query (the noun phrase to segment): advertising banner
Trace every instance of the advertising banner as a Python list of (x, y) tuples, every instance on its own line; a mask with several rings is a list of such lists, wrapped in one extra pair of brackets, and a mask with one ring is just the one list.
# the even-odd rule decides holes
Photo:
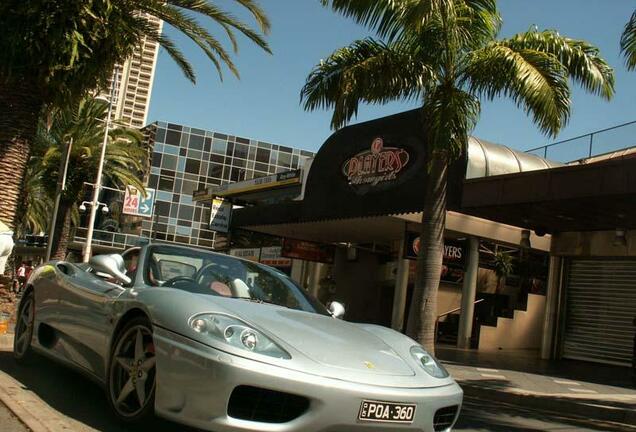
[(272, 247), (265, 247), (261, 248), (260, 258), (260, 262), (263, 264), (275, 267), (290, 267), (292, 264), (292, 260), (289, 258), (282, 257), (282, 246), (274, 246)]
[[(445, 239), (443, 250), (443, 264), (441, 274), (441, 281), (457, 283), (463, 280), (466, 251), (465, 246), (465, 242), (456, 240)], [(419, 233), (413, 232), (407, 232), (406, 235), (405, 249), (402, 256), (406, 259), (416, 260), (419, 250), (421, 246)]]
[(235, 249), (230, 249), (229, 254), (236, 257), (246, 259), (250, 261), (259, 262), (260, 256), (260, 248), (237, 248)]
[(284, 238), (283, 241), (282, 251), (281, 252), (283, 257), (326, 263), (330, 264), (334, 262), (335, 248), (334, 246), (311, 242)]
[(210, 221), (210, 230), (226, 233), (229, 231), (231, 215), (232, 211), (232, 203), (224, 200), (215, 198), (212, 202)]

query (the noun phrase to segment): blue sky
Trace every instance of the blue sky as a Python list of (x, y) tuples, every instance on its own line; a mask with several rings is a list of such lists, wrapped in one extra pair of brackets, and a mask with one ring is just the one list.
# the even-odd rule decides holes
[[(160, 53), (150, 106), (149, 121), (163, 120), (315, 151), (331, 133), (329, 126), (330, 113), (325, 111), (303, 112), (299, 102), (299, 92), (309, 71), (321, 58), (356, 39), (371, 35), (368, 31), (320, 6), (319, 0), (260, 0), (272, 22), (272, 31), (269, 40), (275, 55), (270, 56), (243, 39), (235, 61), (242, 75), (239, 81), (227, 73), (222, 83), (212, 66), (195, 46), (168, 27), (165, 31), (174, 38), (194, 65), (199, 78), (196, 87), (187, 81), (164, 52)], [(602, 54), (616, 70), (616, 97), (610, 102), (586, 94), (575, 87), (572, 114), (569, 124), (555, 140), (540, 133), (523, 111), (507, 100), (499, 99), (493, 102), (483, 102), (481, 119), (474, 133), (478, 137), (524, 150), (636, 119), (636, 72), (628, 72), (619, 53), (619, 39), (624, 25), (636, 6), (633, 0), (502, 0), (499, 5), (505, 22), (501, 34), (505, 37), (537, 25), (540, 29), (549, 28), (571, 37), (586, 39), (599, 47)], [(382, 106), (363, 106), (355, 122), (375, 118), (409, 109), (414, 105), (395, 103)], [(215, 2), (226, 7), (230, 2), (225, 0)], [(211, 29), (222, 39), (222, 35), (211, 25)]]

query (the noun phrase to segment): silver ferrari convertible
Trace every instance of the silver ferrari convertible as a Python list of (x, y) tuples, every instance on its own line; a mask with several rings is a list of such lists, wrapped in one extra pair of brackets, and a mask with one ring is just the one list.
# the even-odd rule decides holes
[(449, 431), (457, 418), (462, 401), (462, 391), (435, 358), (410, 338), (382, 326), (350, 323), (339, 319), (344, 311), (338, 303), (327, 309), (280, 271), (255, 263), (197, 249), (154, 243), (119, 254), (95, 256), (88, 265), (58, 261), (42, 265), (33, 272), (19, 306), (14, 345), (14, 357), (23, 362), (36, 351), (81, 371), (104, 386), (108, 402), (116, 416), (125, 422), (142, 421), (153, 414), (209, 431), (330, 431)]

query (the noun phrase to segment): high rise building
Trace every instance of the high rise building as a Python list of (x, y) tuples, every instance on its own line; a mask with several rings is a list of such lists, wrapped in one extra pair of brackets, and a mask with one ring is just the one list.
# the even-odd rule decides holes
[(171, 123), (153, 122), (145, 130), (151, 139), (152, 159), (148, 187), (157, 190), (153, 218), (144, 220), (141, 232), (142, 237), (208, 248), (214, 246), (215, 232), (210, 229), (210, 207), (193, 202), (193, 192), (209, 186), (222, 185), (303, 167), (307, 158), (314, 157), (312, 152), (242, 137), (198, 129)]
[[(193, 191), (266, 176), (303, 167), (307, 159), (314, 156), (312, 152), (242, 137), (165, 122), (153, 122), (143, 129), (147, 139), (147, 146), (151, 154), (150, 169), (146, 176), (147, 187), (156, 191), (152, 216), (143, 218), (127, 216), (122, 213), (124, 193), (109, 191), (100, 198), (112, 210), (107, 214), (98, 213), (93, 242), (94, 250), (122, 250), (152, 239), (206, 248), (218, 247), (217, 233), (210, 229), (210, 205), (193, 202)], [(86, 228), (85, 216), (75, 231), (74, 241), (70, 246), (79, 250), (85, 242)]]
[[(116, 78), (111, 120), (120, 120), (128, 127), (141, 128), (146, 124), (159, 47), (157, 42), (144, 37), (140, 45), (134, 51), (133, 55), (122, 64), (117, 64), (113, 74)], [(143, 15), (160, 33), (162, 28), (162, 21), (150, 15)], [(108, 87), (100, 94), (106, 97), (110, 97), (110, 90), (113, 82), (109, 80)]]

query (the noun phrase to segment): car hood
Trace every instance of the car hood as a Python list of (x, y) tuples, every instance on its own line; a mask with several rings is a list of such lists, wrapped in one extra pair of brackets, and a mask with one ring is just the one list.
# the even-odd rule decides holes
[[(156, 324), (228, 353), (260, 362), (319, 376), (363, 384), (391, 387), (410, 388), (438, 387), (455, 383), (451, 378), (438, 379), (430, 376), (416, 362), (409, 352), (415, 342), (404, 335), (384, 327), (366, 324), (357, 324), (314, 313), (306, 312), (273, 305), (208, 295), (194, 294), (167, 289), (154, 288), (140, 291), (135, 300), (145, 304)], [(291, 359), (275, 358), (223, 344), (209, 335), (198, 333), (187, 324), (193, 316), (206, 313), (221, 313), (236, 317), (263, 333), (291, 355)]]
[(413, 370), (396, 351), (380, 338), (358, 325), (327, 316), (270, 305), (256, 304), (239, 300), (240, 304), (230, 306), (241, 318), (257, 327), (266, 334), (274, 337), (287, 348), (292, 348), (312, 360), (325, 366), (351, 371), (385, 375), (414, 376)]
[(229, 313), (243, 320), (268, 336), (291, 354), (292, 361), (276, 359), (270, 362), (289, 368), (326, 377), (367, 384), (394, 387), (436, 387), (452, 383), (451, 379), (437, 379), (430, 376), (417, 366), (411, 357), (409, 350), (414, 343), (405, 336), (391, 330), (378, 326), (351, 323), (328, 316), (267, 304), (262, 304), (236, 299), (230, 299), (208, 296), (203, 296)]

